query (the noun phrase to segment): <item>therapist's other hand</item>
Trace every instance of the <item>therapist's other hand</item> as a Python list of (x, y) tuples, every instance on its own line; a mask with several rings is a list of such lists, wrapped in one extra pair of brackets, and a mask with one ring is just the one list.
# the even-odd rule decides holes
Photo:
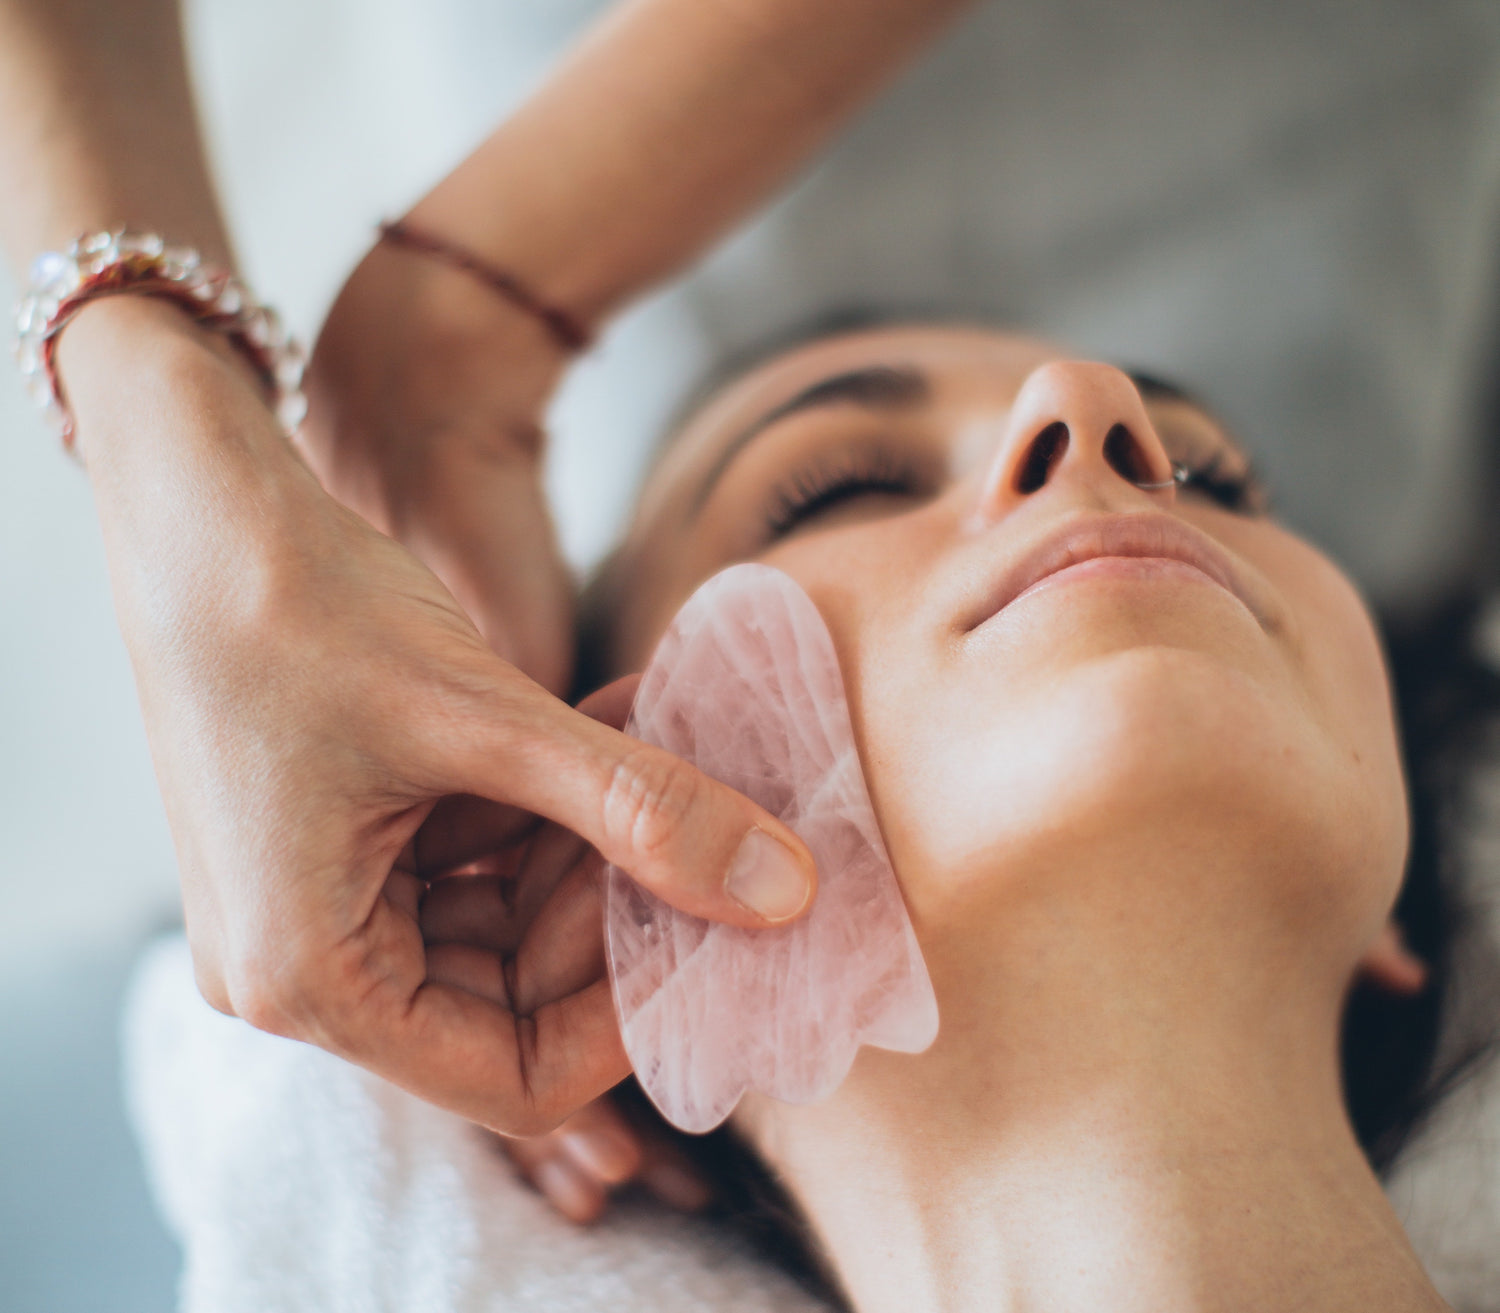
[(437, 574), (494, 650), (555, 693), (566, 691), (573, 649), (572, 582), (560, 555), (542, 487), (543, 416), (568, 359), (538, 322), (474, 279), (427, 255), (377, 243), (346, 281), (319, 336), (307, 377), (310, 411), (298, 442), (328, 492), (412, 551)]
[[(739, 869), (751, 889), (774, 890), (777, 872), (811, 895), (812, 858), (792, 833), (743, 797), (561, 702), (494, 653), (450, 593), (413, 555), (328, 496), (289, 447), (245, 369), (173, 306), (127, 295), (90, 305), (63, 336), (61, 363), (100, 512), (118, 614), (135, 670), (146, 727), (179, 858), (187, 925), (200, 987), (210, 1002), (264, 1029), (320, 1044), (465, 1117), (509, 1134), (540, 1134), (617, 1082), (627, 1070), (605, 981), (564, 979), (508, 1007), (433, 974), (419, 919), (424, 886), (417, 833), (442, 798), (471, 794), (514, 809), (519, 829), (544, 816), (684, 910), (748, 927), (768, 923), (732, 894), (728, 874)], [(797, 891), (770, 911), (795, 914), (806, 902)], [(735, 867), (738, 852), (750, 851), (761, 865)]]
[(592, 1223), (602, 1215), (612, 1194), (627, 1187), (641, 1188), (665, 1205), (688, 1213), (704, 1209), (713, 1199), (713, 1190), (701, 1172), (660, 1127), (641, 1126), (613, 1096), (608, 1094), (579, 1110), (553, 1131), (539, 1137), (515, 1139), (501, 1136), (500, 1149), (526, 1180), (571, 1222)]

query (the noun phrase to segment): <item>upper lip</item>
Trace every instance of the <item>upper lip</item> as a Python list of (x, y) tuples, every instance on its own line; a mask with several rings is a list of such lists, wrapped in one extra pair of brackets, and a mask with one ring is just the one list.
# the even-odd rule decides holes
[(1002, 570), (986, 591), (979, 611), (964, 628), (972, 629), (1000, 611), (1038, 581), (1080, 562), (1105, 557), (1153, 557), (1177, 560), (1193, 566), (1237, 597), (1258, 619), (1262, 616), (1247, 584), (1226, 553), (1211, 538), (1179, 519), (1156, 513), (1136, 513), (1066, 521), (1025, 549)]

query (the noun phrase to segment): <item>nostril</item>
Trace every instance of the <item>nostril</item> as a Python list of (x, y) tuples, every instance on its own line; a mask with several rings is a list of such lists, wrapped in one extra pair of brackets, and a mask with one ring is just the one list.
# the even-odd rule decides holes
[(1106, 462), (1113, 470), (1131, 483), (1138, 484), (1150, 482), (1154, 476), (1146, 454), (1129, 430), (1122, 424), (1116, 423), (1106, 434), (1103, 451)]
[(1039, 432), (1033, 440), (1018, 474), (1016, 484), (1017, 490), (1023, 494), (1035, 492), (1046, 483), (1053, 469), (1065, 453), (1069, 442), (1069, 430), (1062, 421), (1054, 421)]

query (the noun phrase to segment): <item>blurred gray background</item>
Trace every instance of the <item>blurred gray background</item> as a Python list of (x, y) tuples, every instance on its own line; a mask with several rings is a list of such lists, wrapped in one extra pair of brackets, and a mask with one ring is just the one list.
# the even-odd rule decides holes
[[(642, 452), (683, 388), (720, 354), (834, 307), (942, 307), (1034, 328), (1098, 356), (1161, 372), (1201, 391), (1239, 428), (1269, 474), (1285, 518), (1332, 550), (1382, 606), (1412, 609), (1463, 575), (1496, 539), (1492, 379), (1500, 316), (1500, 7), (1487, 0), (1318, 0), (1230, 7), (1207, 1), (991, 0), (934, 50), (763, 218), (730, 241), (688, 283), (629, 314), (576, 373), (557, 406), (550, 478), (568, 559), (583, 570), (607, 547), (627, 506)], [(22, 1310), (168, 1309), (178, 1258), (153, 1213), (119, 1100), (115, 1032), (120, 990), (141, 942), (177, 916), (174, 862), (111, 604), (86, 481), (29, 413), (13, 375), (0, 372), (0, 477), (10, 502), (0, 527), (0, 993), (0, 1306)], [(560, 48), (603, 4), (595, 0), (188, 0), (194, 59), (226, 203), (251, 283), (308, 338), (379, 217), (401, 212), (536, 82)]]

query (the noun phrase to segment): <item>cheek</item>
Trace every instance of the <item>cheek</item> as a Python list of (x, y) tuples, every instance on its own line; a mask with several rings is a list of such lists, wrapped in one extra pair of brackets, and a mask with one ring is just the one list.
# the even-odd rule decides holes
[(1271, 576), (1297, 616), (1299, 640), (1288, 653), (1288, 665), (1295, 681), (1305, 692), (1307, 712), (1343, 768), (1351, 822), (1367, 827), (1370, 881), (1392, 902), (1404, 868), (1409, 832), (1402, 761), (1387, 672), (1373, 620), (1352, 583), (1328, 559), (1301, 540), (1278, 529), (1263, 549), (1261, 567)]

